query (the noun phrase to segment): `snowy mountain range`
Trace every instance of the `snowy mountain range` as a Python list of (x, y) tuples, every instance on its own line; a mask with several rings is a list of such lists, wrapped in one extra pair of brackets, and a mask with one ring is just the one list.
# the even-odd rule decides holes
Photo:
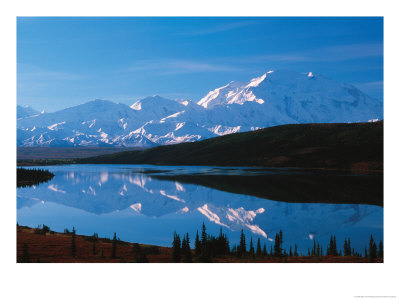
[(189, 100), (177, 101), (154, 96), (141, 99), (130, 106), (103, 100), (96, 100), (51, 113), (40, 113), (28, 107), (17, 107), (17, 146), (75, 147), (80, 146), (107, 146), (128, 147), (135, 146), (150, 147), (161, 145), (196, 141), (230, 133), (248, 131), (277, 125), (305, 123), (365, 122), (383, 118), (383, 105), (381, 101), (369, 97), (352, 85), (338, 82), (320, 75), (282, 70), (268, 72), (247, 82), (233, 82), (209, 92), (206, 96), (196, 103)]

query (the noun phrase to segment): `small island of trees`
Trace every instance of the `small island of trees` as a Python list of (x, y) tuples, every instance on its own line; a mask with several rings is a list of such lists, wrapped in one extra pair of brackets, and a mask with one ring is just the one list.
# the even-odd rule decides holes
[(54, 176), (55, 175), (47, 170), (41, 169), (35, 169), (17, 168), (17, 187), (27, 187), (40, 184), (41, 183), (46, 182), (53, 178)]

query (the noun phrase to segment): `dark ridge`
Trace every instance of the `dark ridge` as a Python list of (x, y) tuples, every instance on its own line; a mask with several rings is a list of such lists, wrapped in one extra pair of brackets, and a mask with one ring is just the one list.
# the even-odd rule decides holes
[(164, 146), (138, 151), (129, 151), (80, 159), (73, 161), (79, 163), (108, 164), (143, 164), (166, 165), (199, 165), (232, 166), (248, 166), (321, 169), (331, 169), (361, 171), (369, 170), (378, 171), (383, 171), (383, 121), (378, 122), (362, 123), (308, 124), (284, 125), (262, 129), (255, 131), (232, 134), (196, 142)]

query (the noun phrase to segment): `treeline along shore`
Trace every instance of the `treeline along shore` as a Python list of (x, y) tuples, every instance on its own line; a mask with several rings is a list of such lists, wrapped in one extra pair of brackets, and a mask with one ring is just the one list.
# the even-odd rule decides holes
[(65, 229), (63, 233), (54, 232), (48, 226), (44, 225), (33, 228), (17, 225), (17, 262), (22, 263), (78, 262), (127, 263), (211, 263), (237, 263), (241, 262), (260, 263), (377, 263), (383, 262), (383, 245), (381, 240), (378, 245), (371, 235), (370, 240), (366, 242), (364, 253), (359, 253), (352, 248), (350, 238), (345, 239), (342, 248), (335, 236), (331, 236), (329, 244), (323, 245), (316, 241), (305, 253), (299, 252), (297, 246), (284, 241), (283, 231), (277, 232), (273, 244), (269, 248), (257, 238), (257, 242), (247, 238), (242, 230), (239, 244), (231, 246), (228, 237), (221, 230), (218, 236), (209, 235), (203, 222), (201, 233), (197, 231), (192, 250), (191, 245), (191, 239), (188, 233), (181, 236), (174, 231), (172, 243), (172, 247), (164, 247), (125, 242), (120, 240), (115, 232), (112, 239), (99, 237), (96, 232), (92, 236), (78, 235), (75, 228)]
[(18, 165), (39, 165), (76, 163), (81, 164), (143, 164), (166, 165), (198, 165), (231, 166), (249, 166), (287, 168), (329, 169), (358, 171), (362, 172), (367, 171), (383, 172), (383, 121), (377, 122), (360, 123), (310, 124), (300, 124), (276, 126), (249, 132), (237, 133), (195, 142), (161, 146), (144, 150), (126, 151), (90, 157), (63, 160), (59, 159), (18, 160)]
[(41, 183), (46, 182), (53, 178), (54, 176), (55, 175), (47, 170), (35, 168), (36, 169), (17, 168), (17, 187), (26, 187), (40, 184)]

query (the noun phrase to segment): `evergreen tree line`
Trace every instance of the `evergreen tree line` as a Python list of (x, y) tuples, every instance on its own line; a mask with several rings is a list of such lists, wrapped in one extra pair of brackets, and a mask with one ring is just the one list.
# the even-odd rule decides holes
[[(278, 257), (282, 258), (304, 256), (320, 257), (325, 255), (332, 256), (345, 256), (364, 257), (353, 248), (352, 249), (350, 237), (345, 239), (343, 247), (343, 251), (337, 247), (335, 235), (331, 236), (326, 252), (323, 249), (323, 245), (314, 240), (313, 247), (308, 249), (307, 255), (299, 254), (297, 244), (289, 246), (289, 253), (283, 246), (283, 233), (281, 229), (275, 236), (274, 244), (268, 252), (266, 244), (261, 245), (261, 241), (258, 237), (256, 247), (254, 247), (253, 239), (251, 236), (249, 246), (247, 248), (246, 237), (242, 229), (239, 242), (239, 245), (235, 245), (230, 249), (228, 236), (223, 233), (221, 228), (218, 238), (207, 234), (205, 225), (203, 224), (200, 238), (197, 230), (194, 246), (194, 261), (199, 262), (211, 262), (213, 257), (231, 255), (243, 259), (248, 258), (252, 259), (270, 257)], [(182, 241), (178, 234), (174, 231), (174, 237), (172, 245), (172, 258), (173, 262), (192, 262), (192, 255), (188, 232), (184, 235)], [(364, 258), (369, 258), (371, 262), (379, 258), (383, 258), (383, 244), (381, 240), (377, 247), (372, 235), (371, 236), (368, 250), (365, 248)]]
[(270, 247), (270, 251), (268, 251), (265, 243), (261, 248), (261, 241), (258, 237), (257, 241), (256, 249), (254, 248), (252, 236), (250, 239), (249, 249), (247, 251), (246, 238), (242, 228), (239, 244), (238, 246), (234, 245), (232, 249), (231, 253), (239, 258), (249, 258), (253, 259), (258, 258), (272, 257), (276, 257), (299, 256), (297, 244), (294, 245), (294, 249), (290, 246), (289, 254), (283, 247), (283, 234), (282, 229), (277, 233), (275, 237), (274, 245)]
[(17, 187), (26, 187), (38, 184), (42, 182), (45, 182), (51, 179), (51, 178), (55, 175), (47, 170), (41, 169), (33, 169), (17, 168)]
[(179, 235), (175, 231), (172, 246), (172, 262), (184, 262), (188, 263), (193, 261), (200, 262), (212, 262), (213, 257), (229, 255), (230, 251), (229, 241), (226, 234), (223, 233), (221, 228), (218, 236), (216, 237), (207, 233), (206, 228), (203, 222), (202, 227), (201, 238), (197, 230), (194, 245), (194, 258), (192, 252), (190, 245), (190, 240), (188, 232), (184, 235), (182, 241)]
[(381, 240), (379, 244), (378, 249), (372, 235), (371, 235), (369, 244), (369, 248), (365, 247), (364, 255), (355, 251), (355, 249), (351, 247), (351, 242), (350, 238), (345, 239), (343, 249), (343, 253), (341, 248), (338, 253), (336, 242), (336, 237), (331, 235), (329, 245), (327, 248), (327, 255), (338, 256), (352, 256), (369, 258), (371, 262), (377, 259), (375, 258), (383, 258), (383, 244)]
[[(262, 251), (261, 249), (260, 237), (257, 241), (257, 250), (254, 252), (253, 242), (251, 237), (249, 249), (247, 252), (246, 243), (246, 238), (242, 229), (239, 246), (234, 245), (232, 249), (231, 253), (241, 258), (272, 257), (295, 257), (299, 256), (297, 243), (293, 247), (290, 245), (288, 253), (283, 246), (283, 235), (282, 230), (275, 235), (274, 245), (270, 247), (269, 253), (264, 243)], [(363, 257), (360, 253), (356, 252), (354, 248), (352, 248), (350, 238), (345, 239), (342, 254), (342, 249), (338, 250), (336, 243), (336, 238), (334, 235), (330, 237), (330, 242), (325, 253), (322, 244), (314, 240), (313, 247), (308, 249), (307, 256), (317, 257), (324, 256), (324, 254), (334, 256), (348, 256)], [(378, 247), (377, 247), (371, 234), (369, 246), (369, 249), (365, 248), (364, 258), (370, 258), (370, 261), (374, 261), (378, 258), (383, 258), (383, 244), (381, 240)], [(301, 254), (302, 257), (307, 255)]]

